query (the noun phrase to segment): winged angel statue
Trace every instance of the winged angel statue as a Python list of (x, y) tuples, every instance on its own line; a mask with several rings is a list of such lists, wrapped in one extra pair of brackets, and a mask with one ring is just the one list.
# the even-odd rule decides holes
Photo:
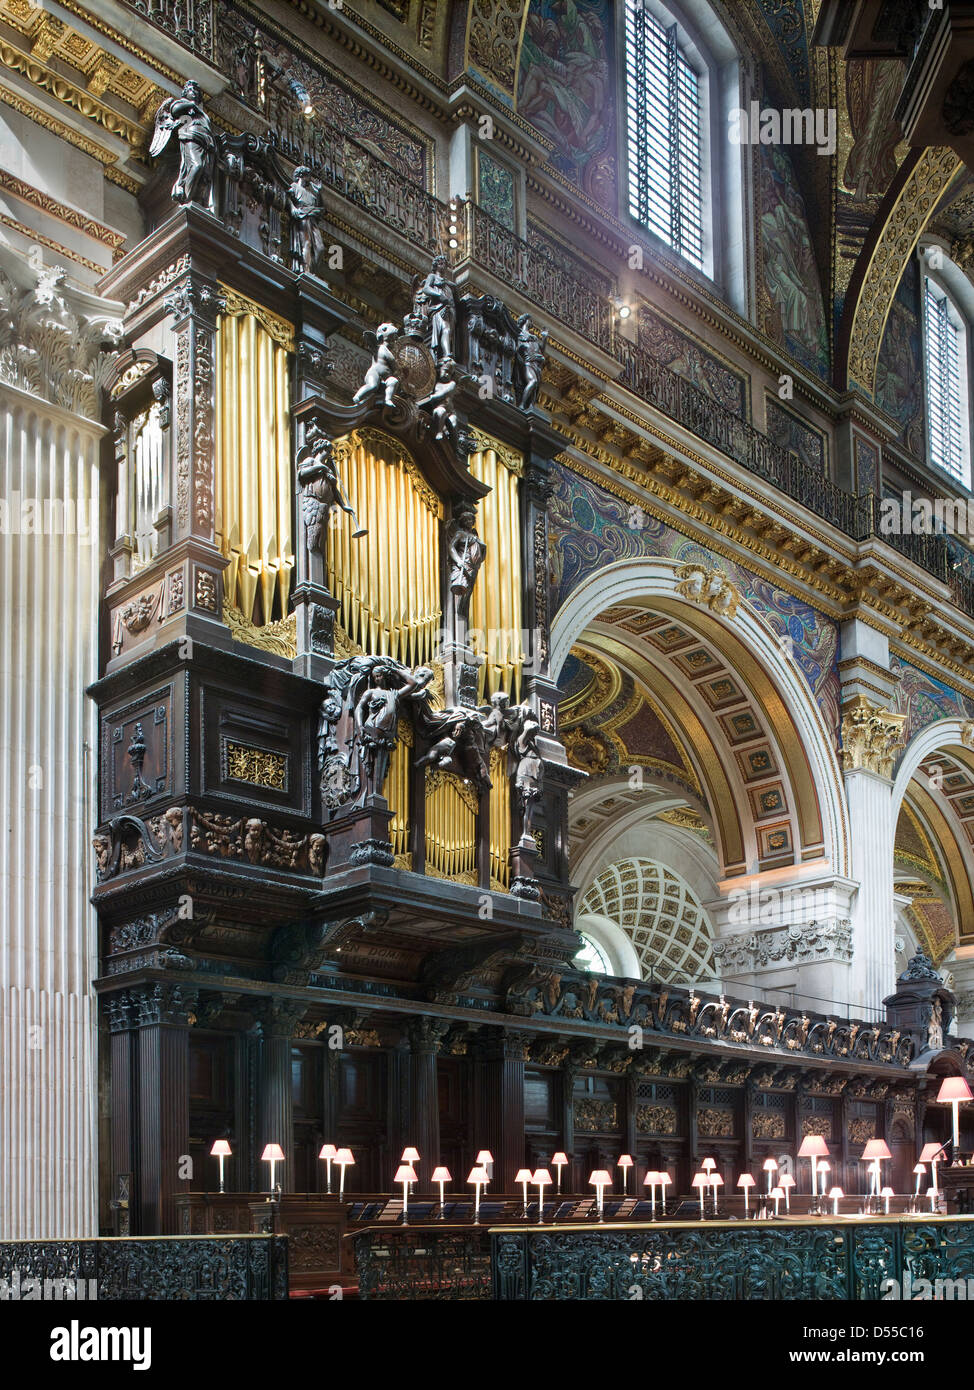
[(181, 95), (164, 100), (156, 112), (154, 130), (149, 152), (154, 157), (161, 155), (174, 135), (178, 142), (180, 159), (178, 175), (172, 189), (173, 200), (182, 204), (195, 203), (207, 207), (210, 201), (217, 153), (217, 140), (210, 118), (203, 108), (201, 87), (194, 80), (185, 82)]

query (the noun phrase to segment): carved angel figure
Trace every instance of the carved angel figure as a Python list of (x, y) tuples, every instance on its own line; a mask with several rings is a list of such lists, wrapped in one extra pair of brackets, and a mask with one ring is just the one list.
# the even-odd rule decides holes
[(181, 96), (165, 100), (156, 111), (154, 131), (149, 151), (152, 156), (159, 156), (167, 146), (174, 133), (179, 143), (180, 168), (171, 192), (174, 201), (182, 204), (197, 203), (205, 207), (209, 205), (218, 144), (210, 120), (202, 105), (202, 90), (197, 82), (190, 80), (184, 85)]
[(322, 189), (319, 181), (313, 179), (311, 170), (306, 166), (300, 166), (295, 169), (292, 182), (287, 190), (287, 203), (291, 221), (291, 252), (293, 269), (302, 269), (305, 274), (312, 274), (324, 248), (324, 240), (319, 224), (325, 213), (321, 200)]
[(394, 406), (394, 395), (399, 383), (396, 373), (396, 360), (390, 345), (398, 334), (398, 327), (389, 321), (379, 325), (374, 334), (365, 333), (366, 341), (371, 341), (374, 349), (373, 361), (367, 371), (363, 384), (354, 395), (353, 402), (359, 404), (383, 392), (384, 404), (390, 407)]
[(353, 508), (346, 495), (334, 463), (331, 443), (313, 424), (308, 430), (305, 443), (296, 458), (298, 480), (303, 487), (302, 512), (308, 549), (317, 553), (324, 553), (329, 513), (335, 505), (352, 517), (354, 529), (352, 533), (353, 538), (359, 538), (367, 534), (367, 529), (360, 525)]
[(413, 673), (391, 661), (380, 661), (372, 667), (369, 684), (354, 706), (354, 734), (361, 760), (367, 794), (380, 794), (388, 768), (389, 758), (396, 739), (399, 702), (404, 697), (425, 689), (433, 679), (433, 670), (421, 666)]
[(531, 316), (525, 313), (518, 320), (518, 339), (515, 357), (520, 375), (520, 408), (527, 411), (533, 407), (540, 385), (545, 363), (545, 351), (549, 335), (546, 329), (540, 335), (533, 331)]

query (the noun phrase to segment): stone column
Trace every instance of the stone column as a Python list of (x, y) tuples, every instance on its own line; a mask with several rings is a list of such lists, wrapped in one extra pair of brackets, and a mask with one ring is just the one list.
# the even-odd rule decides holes
[(895, 980), (894, 918), (892, 860), (894, 828), (891, 790), (894, 753), (901, 743), (905, 716), (878, 707), (861, 694), (844, 704), (842, 722), (842, 758), (851, 831), (852, 872), (859, 885), (853, 909), (852, 1009), (878, 1010)]
[(96, 622), (104, 541), (98, 498), (98, 461), (102, 438), (99, 353), (112, 345), (89, 315), (121, 313), (122, 305), (75, 294), (51, 268), (39, 275), (9, 246), (0, 247), (0, 316), (9, 326), (0, 389), (0, 495), (6, 512), (0, 542), (7, 610), (0, 627), (0, 917), (0, 1181), (0, 1240), (83, 1237), (97, 1234), (96, 1025), (91, 975), (98, 953), (97, 925), (90, 903), (93, 864), (90, 845), (96, 798), (97, 723), (94, 705), (82, 693), (98, 674)]
[(960, 1038), (974, 1038), (974, 952), (968, 947), (957, 949), (945, 964), (953, 978), (952, 989), (955, 995), (956, 1017), (950, 1031)]

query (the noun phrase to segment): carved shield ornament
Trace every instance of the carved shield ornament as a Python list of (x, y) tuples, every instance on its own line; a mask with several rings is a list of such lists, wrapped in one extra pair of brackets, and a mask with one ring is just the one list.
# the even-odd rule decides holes
[(400, 391), (404, 394), (420, 400), (429, 395), (436, 383), (436, 365), (432, 354), (426, 346), (414, 338), (400, 338), (393, 347), (396, 364), (396, 374), (399, 379)]

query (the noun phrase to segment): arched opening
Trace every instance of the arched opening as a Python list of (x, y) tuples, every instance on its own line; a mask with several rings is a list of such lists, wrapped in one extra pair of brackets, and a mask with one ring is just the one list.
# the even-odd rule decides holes
[[(802, 672), (769, 622), (743, 601), (728, 574), (723, 575), (731, 616), (695, 599), (694, 566), (679, 558), (622, 561), (577, 584), (552, 624), (552, 662), (561, 689), (560, 728), (571, 762), (589, 772), (589, 781), (573, 797), (570, 816), (572, 878), (577, 887), (577, 924), (610, 922), (617, 933), (602, 930), (610, 958), (624, 935), (635, 949), (640, 977), (776, 994), (814, 1009), (845, 998), (835, 980), (848, 970), (848, 933), (837, 930), (848, 912), (847, 833), (838, 765), (821, 710)], [(793, 940), (817, 939), (812, 970), (799, 953), (776, 947), (791, 931)]]

